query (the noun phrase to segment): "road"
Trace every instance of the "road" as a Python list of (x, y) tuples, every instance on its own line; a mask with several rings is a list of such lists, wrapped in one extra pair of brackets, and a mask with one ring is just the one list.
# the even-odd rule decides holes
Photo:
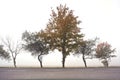
[(0, 68), (0, 80), (120, 80), (120, 68), (64, 68), (66, 69), (60, 68), (42, 68), (44, 69), (38, 68)]

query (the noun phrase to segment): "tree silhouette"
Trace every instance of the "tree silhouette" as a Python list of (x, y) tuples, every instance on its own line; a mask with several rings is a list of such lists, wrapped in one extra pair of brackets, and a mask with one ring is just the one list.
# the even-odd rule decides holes
[(78, 47), (76, 50), (74, 55), (78, 55), (82, 54), (82, 57), (85, 67), (87, 67), (86, 59), (92, 59), (94, 57), (93, 53), (95, 50), (96, 40), (97, 42), (98, 38), (94, 38), (96, 39), (91, 40), (93, 39), (84, 41), (84, 44), (83, 44), (79, 46)]
[(104, 42), (99, 44), (98, 44), (96, 49), (96, 53), (95, 56), (100, 59), (101, 59), (104, 66), (107, 67), (108, 67), (110, 59), (112, 58), (110, 57), (114, 57), (116, 56), (112, 54), (115, 52), (115, 49), (111, 49), (111, 45), (106, 42)]
[(43, 67), (42, 63), (42, 59), (43, 55), (49, 54), (48, 53), (49, 47), (43, 42), (42, 41), (38, 36), (37, 33), (31, 33), (26, 31), (26, 32), (23, 33), (22, 38), (25, 42), (23, 45), (24, 45), (24, 49), (30, 51), (32, 56), (38, 56), (38, 59), (40, 63), (41, 69)]
[(3, 45), (0, 45), (0, 58), (2, 59), (9, 60), (10, 58), (10, 56), (8, 52), (3, 49)]
[(10, 38), (6, 38), (5, 40), (2, 39), (3, 44), (5, 47), (8, 54), (9, 52), (10, 56), (10, 58), (11, 56), (14, 64), (14, 67), (18, 67), (16, 65), (16, 60), (17, 56), (20, 52), (22, 49), (22, 45), (17, 41), (15, 44)]
[(77, 47), (79, 45), (82, 43), (83, 34), (80, 33), (80, 29), (81, 30), (78, 26), (78, 24), (79, 24), (82, 22), (77, 20), (78, 16), (74, 16), (73, 14), (73, 10), (69, 10), (69, 8), (65, 6), (61, 5), (58, 8), (57, 6), (57, 11), (54, 11), (52, 8), (52, 11), (51, 18), (50, 18), (46, 29), (41, 31), (39, 34), (40, 37), (48, 44), (49, 44), (51, 50), (55, 50), (56, 49), (60, 51), (61, 53), (62, 51), (62, 66), (64, 69), (65, 65), (65, 60), (68, 54), (69, 56), (70, 52), (73, 52)]

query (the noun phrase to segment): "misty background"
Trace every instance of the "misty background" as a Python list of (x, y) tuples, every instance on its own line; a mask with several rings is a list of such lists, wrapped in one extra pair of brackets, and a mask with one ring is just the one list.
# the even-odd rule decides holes
[[(70, 10), (74, 10), (74, 15), (79, 16), (79, 20), (83, 21), (82, 22), (79, 26), (81, 29), (82, 27), (82, 33), (85, 34), (85, 39), (92, 39), (96, 37), (98, 37), (100, 38), (100, 42), (106, 42), (106, 41), (111, 44), (113, 48), (116, 48), (116, 52), (115, 53), (117, 57), (111, 59), (110, 66), (120, 66), (120, 47), (119, 43), (120, 39), (119, 37), (120, 31), (119, 32), (120, 22), (120, 0), (76, 0), (72, 1), (68, 0), (59, 0), (55, 1), (51, 0), (42, 0), (44, 1), (36, 0), (0, 0), (0, 38), (3, 38), (10, 37), (14, 42), (22, 40), (21, 39), (22, 33), (26, 30), (32, 32), (40, 31), (40, 30), (45, 28), (51, 13), (51, 8), (56, 9), (56, 7), (60, 5), (61, 4), (66, 4), (69, 8)], [(17, 65), (18, 67), (23, 66), (28, 66), (39, 67), (39, 61), (28, 52), (24, 51), (22, 51), (17, 57)], [(62, 56), (60, 52), (56, 51), (52, 52), (50, 52), (50, 54), (43, 57), (43, 63), (44, 67), (53, 67), (51, 66), (61, 67)], [(75, 57), (71, 55), (66, 58), (66, 67), (75, 67), (84, 66), (83, 62), (81, 58), (82, 57)], [(88, 59), (87, 61), (88, 67), (91, 66), (103, 66), (101, 62), (97, 59)], [(0, 66), (13, 66), (13, 65), (12, 61), (8, 61), (2, 60), (0, 58)]]

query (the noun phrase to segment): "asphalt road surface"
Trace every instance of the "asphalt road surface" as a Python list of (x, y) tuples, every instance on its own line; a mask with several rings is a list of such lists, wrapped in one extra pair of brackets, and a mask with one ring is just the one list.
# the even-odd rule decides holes
[(60, 68), (42, 68), (44, 69), (38, 68), (0, 68), (0, 80), (120, 80), (120, 68), (64, 68), (66, 69)]

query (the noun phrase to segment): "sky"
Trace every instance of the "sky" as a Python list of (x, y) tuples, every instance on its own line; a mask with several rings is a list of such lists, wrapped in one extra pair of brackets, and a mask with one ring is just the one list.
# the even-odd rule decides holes
[[(120, 0), (0, 0), (0, 38), (10, 37), (14, 42), (19, 41), (21, 38), (22, 33), (26, 30), (32, 32), (40, 31), (41, 29), (45, 29), (47, 23), (51, 13), (51, 8), (56, 9), (56, 7), (60, 5), (60, 4), (64, 5), (66, 4), (69, 8), (70, 10), (74, 10), (74, 15), (79, 16), (79, 20), (83, 21), (82, 22), (79, 26), (81, 29), (82, 27), (82, 33), (85, 34), (85, 39), (92, 39), (96, 37), (98, 37), (100, 38), (100, 42), (106, 42), (106, 41), (111, 44), (113, 48), (116, 48), (116, 52), (115, 53), (117, 57), (113, 58), (110, 63), (110, 66), (120, 66), (120, 47), (119, 43), (120, 39), (119, 37), (120, 31), (119, 32), (120, 22)], [(31, 56), (29, 52), (26, 52), (24, 51), (20, 53), (17, 58), (17, 66), (39, 66), (39, 63), (36, 57)], [(60, 52), (56, 51), (52, 52), (43, 58), (43, 65), (47, 67), (48, 66), (52, 66), (61, 67), (62, 56)], [(81, 58), (82, 57), (74, 57), (71, 55), (66, 58), (66, 66), (70, 67), (74, 66), (78, 67), (80, 66), (84, 66), (83, 62)], [(97, 59), (93, 59), (91, 60), (87, 60), (88, 67), (89, 66), (102, 66), (102, 63)], [(10, 61), (0, 60), (0, 66), (13, 66), (13, 65), (12, 61)]]

